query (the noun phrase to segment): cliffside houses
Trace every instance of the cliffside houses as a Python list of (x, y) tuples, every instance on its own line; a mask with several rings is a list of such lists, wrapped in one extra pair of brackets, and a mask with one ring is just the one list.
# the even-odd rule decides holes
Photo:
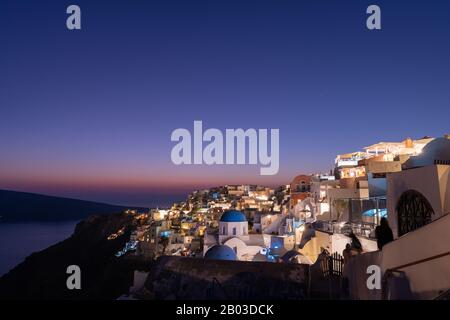
[[(309, 264), (323, 271), (323, 260), (332, 257), (341, 265), (338, 274), (347, 278), (348, 287), (345, 294), (354, 299), (407, 298), (434, 298), (450, 288), (450, 214), (450, 136), (435, 139), (428, 137), (416, 140), (409, 139), (399, 142), (380, 142), (355, 152), (338, 155), (330, 174), (302, 174), (295, 176), (290, 183), (275, 189), (257, 185), (232, 185), (196, 191), (190, 194), (185, 202), (175, 204), (169, 209), (155, 209), (150, 212), (147, 219), (132, 233), (130, 240), (137, 243), (135, 254), (153, 258), (160, 256), (185, 256), (200, 259), (257, 262), (268, 262)], [(384, 246), (382, 251), (378, 250), (375, 229), (383, 217), (387, 218), (393, 232), (394, 240)], [(366, 270), (369, 265), (379, 265), (385, 284), (379, 289), (370, 291), (365, 287), (367, 275)], [(361, 249), (342, 268), (343, 260), (339, 257), (350, 243), (356, 239), (361, 245)], [(403, 291), (395, 291), (400, 282)]]

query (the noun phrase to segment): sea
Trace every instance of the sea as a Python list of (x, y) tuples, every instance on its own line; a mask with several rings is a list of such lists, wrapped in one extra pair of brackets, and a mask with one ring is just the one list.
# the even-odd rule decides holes
[(40, 251), (65, 239), (71, 236), (78, 221), (66, 221), (62, 222), (45, 222), (11, 223), (0, 223), (0, 277), (20, 263), (29, 255), (34, 252)]

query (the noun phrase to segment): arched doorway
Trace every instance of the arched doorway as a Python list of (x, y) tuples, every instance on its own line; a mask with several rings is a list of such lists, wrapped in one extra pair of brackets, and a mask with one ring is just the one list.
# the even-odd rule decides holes
[(409, 232), (419, 228), (431, 222), (433, 217), (431, 217), (434, 212), (430, 204), (426, 198), (420, 193), (414, 190), (408, 190), (402, 194), (397, 204), (396, 208), (398, 216), (398, 235), (401, 236)]

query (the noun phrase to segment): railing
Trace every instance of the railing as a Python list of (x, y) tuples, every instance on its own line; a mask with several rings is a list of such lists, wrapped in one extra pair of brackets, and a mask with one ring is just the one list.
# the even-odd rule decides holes
[(371, 223), (366, 222), (358, 223), (346, 223), (344, 224), (337, 222), (321, 221), (315, 223), (315, 229), (318, 230), (329, 233), (333, 233), (348, 234), (351, 230), (355, 235), (363, 237), (370, 239), (375, 239), (373, 232), (375, 229), (376, 225)]
[(434, 160), (434, 164), (437, 165), (450, 165), (450, 160)]
[(344, 260), (342, 256), (336, 252), (332, 254), (325, 256), (321, 262), (322, 273), (324, 279), (327, 279), (328, 285), (328, 297), (331, 301), (331, 299), (337, 299), (340, 295), (339, 293), (342, 287), (342, 276), (343, 272)]
[(400, 270), (402, 269), (423, 263), (441, 258), (450, 255), (450, 251), (448, 252), (447, 252), (436, 255), (423, 259), (418, 260), (392, 268), (387, 269), (383, 277), (382, 294), (382, 299), (386, 301), (388, 293), (387, 289), (388, 285), (390, 279), (393, 277), (394, 273), (400, 273), (406, 275), (405, 271)]
[(443, 292), (438, 296), (433, 300), (450, 300), (450, 289), (448, 290)]
[(423, 259), (419, 260), (409, 263), (393, 268), (389, 268), (388, 270), (393, 271), (401, 271), (398, 269), (403, 269), (407, 267), (408, 267), (422, 263), (437, 259), (445, 256), (450, 255), (450, 251), (448, 252), (436, 255)]
[(322, 270), (324, 278), (325, 277), (330, 277), (335, 276), (339, 277), (342, 276), (343, 270), (344, 259), (343, 258), (339, 253), (335, 252), (334, 254), (328, 256), (324, 259), (321, 262)]

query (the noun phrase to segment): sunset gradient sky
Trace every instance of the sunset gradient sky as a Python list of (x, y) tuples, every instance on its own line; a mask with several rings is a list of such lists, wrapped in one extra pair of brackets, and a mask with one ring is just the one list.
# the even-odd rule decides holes
[[(331, 1), (200, 0), (116, 1), (0, 1), (0, 188), (40, 193), (121, 204), (153, 206), (169, 204), (173, 200), (182, 200), (192, 189), (226, 184), (249, 183), (276, 185), (288, 183), (295, 174), (330, 171), (336, 154), (354, 151), (378, 141), (400, 141), (407, 137), (440, 136), (449, 132), (450, 106), (450, 1)], [(205, 128), (280, 128), (280, 172), (274, 176), (259, 176), (259, 166), (174, 166), (170, 160), (171, 132), (178, 127), (192, 129), (194, 120), (202, 120)], [(365, 25), (367, 6), (375, 3), (382, 8), (382, 31), (368, 31)], [(82, 9), (82, 31), (66, 30), (66, 6), (77, 3)]]

